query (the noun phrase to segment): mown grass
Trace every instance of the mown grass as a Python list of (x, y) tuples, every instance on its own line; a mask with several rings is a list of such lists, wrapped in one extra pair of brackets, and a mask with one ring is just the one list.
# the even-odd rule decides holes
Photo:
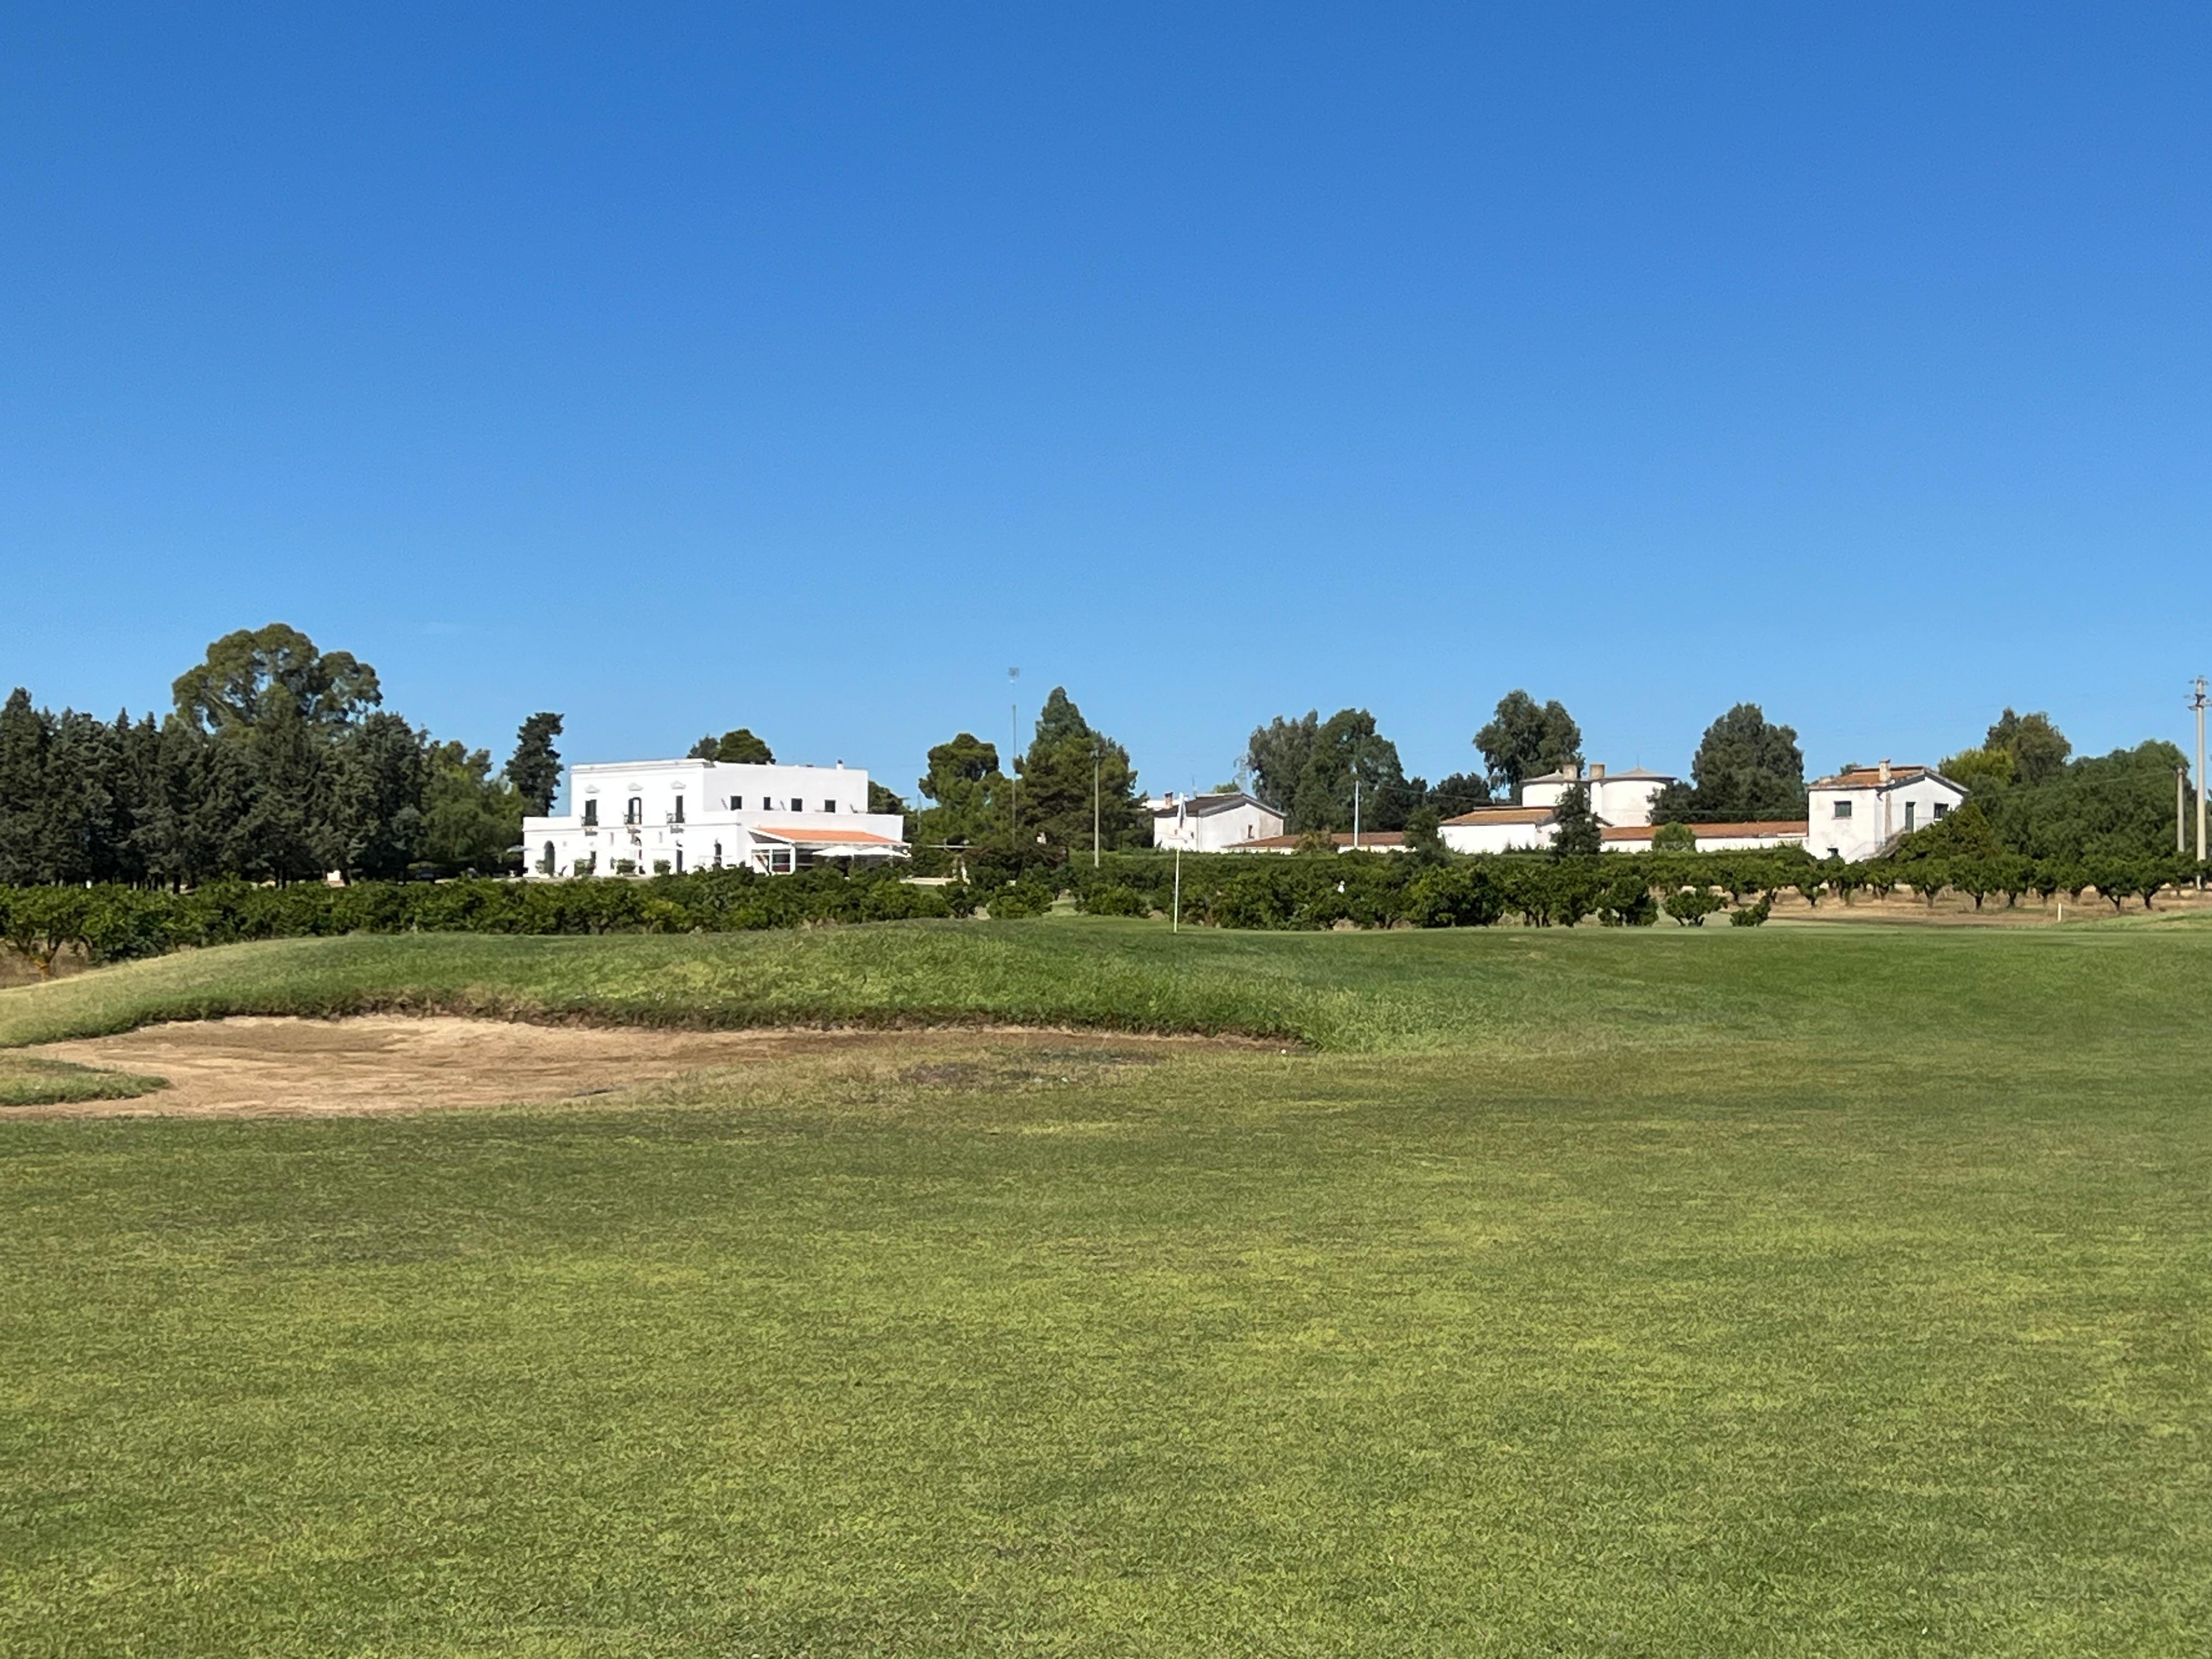
[(2210, 935), (2192, 927), (2003, 934), (1872, 930), (1229, 939), (1054, 922), (788, 939), (339, 941), (200, 955), (0, 997), (6, 1041), (187, 1011), (343, 1008), (394, 996), (559, 1017), (586, 996), (625, 1019), (1103, 1018), (1127, 994), (1138, 1024), (1293, 1031), (1320, 1052), (1195, 1051), (1160, 1063), (971, 1043), (957, 1063), (829, 1056), (683, 1080), (620, 1104), (316, 1122), (1, 1122), (0, 1622), (10, 1651), (320, 1654), (2200, 1653), (2212, 1613), (2211, 1139), (2197, 1054)]
[(988, 1022), (1286, 1037), (1347, 1053), (1462, 1052), (1474, 1047), (1616, 1048), (1775, 1039), (1854, 1048), (1943, 1034), (1962, 1022), (2014, 1019), (2023, 999), (2039, 1006), (2043, 1036), (2059, 1042), (2100, 1042), (2114, 1006), (2158, 1002), (2201, 967), (2212, 935), (2193, 921), (2024, 931), (1992, 941), (1905, 927), (1814, 929), (1480, 930), (1316, 935), (1242, 933), (1072, 917), (1004, 924), (926, 923), (726, 935), (557, 938), (441, 935), (294, 939), (185, 953), (0, 994), (0, 1047), (119, 1031), (150, 1021), (249, 1013), (326, 1015), (398, 1009), (716, 1028), (799, 1023), (884, 1025)]
[(163, 1079), (23, 1054), (0, 1053), (0, 1107), (59, 1103), (135, 1097), (163, 1086)]

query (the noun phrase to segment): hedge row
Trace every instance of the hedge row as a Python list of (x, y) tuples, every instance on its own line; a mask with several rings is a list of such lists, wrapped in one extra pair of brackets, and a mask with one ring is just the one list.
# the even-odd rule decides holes
[(223, 880), (179, 894), (117, 885), (0, 889), (0, 940), (47, 970), (59, 953), (74, 946), (98, 963), (161, 954), (170, 950), (277, 938), (434, 931), (542, 935), (647, 932), (726, 932), (970, 915), (975, 901), (964, 886), (915, 886), (884, 875), (848, 878), (830, 868), (776, 877), (726, 869), (641, 881), (607, 879), (540, 883), (488, 878), (426, 883), (359, 883), (338, 888), (308, 883), (277, 888)]
[[(1813, 905), (1908, 889), (1931, 904), (1948, 890), (1966, 895), (1979, 908), (1996, 896), (2014, 905), (2024, 896), (2080, 898), (2091, 889), (2118, 910), (2131, 897), (2149, 904), (2160, 890), (2196, 878), (2198, 866), (2185, 860), (2108, 858), (2058, 864), (2005, 855), (1962, 860), (1817, 861), (1799, 849), (1765, 852), (1622, 854), (1554, 860), (1540, 856), (1470, 857), (1428, 865), (1404, 854), (1220, 855), (1182, 861), (1181, 913), (1186, 921), (1234, 927), (1328, 927), (1346, 921), (1363, 927), (1478, 925), (1513, 915), (1533, 925), (1569, 925), (1595, 915), (1607, 924), (1648, 922), (1657, 908), (1691, 926), (1724, 906), (1669, 902), (1678, 894), (1725, 893), (1739, 919), (1749, 912), (1763, 921), (1775, 896), (1793, 891)], [(1136, 915), (1168, 912), (1175, 904), (1173, 863), (1150, 854), (1126, 854), (1060, 872), (1080, 908), (1094, 914)]]
[[(58, 954), (74, 947), (98, 963), (155, 955), (178, 948), (276, 938), (425, 931), (527, 934), (722, 932), (973, 915), (981, 902), (999, 920), (1040, 914), (1065, 892), (1086, 914), (1139, 916), (1168, 913), (1176, 904), (1173, 862), (1151, 854), (1121, 854), (1102, 863), (1031, 870), (1003, 884), (916, 886), (885, 872), (848, 876), (827, 868), (771, 878), (734, 868), (649, 879), (527, 883), (494, 879), (272, 887), (226, 880), (181, 893), (116, 886), (0, 888), (0, 940), (48, 971)], [(1776, 895), (1793, 890), (1812, 903), (1910, 889), (1931, 902), (1948, 890), (1984, 902), (2096, 892), (2116, 908), (2197, 876), (2197, 866), (2179, 860), (2107, 860), (2060, 865), (2012, 857), (1848, 865), (1783, 853), (1622, 854), (1563, 860), (1506, 855), (1430, 861), (1395, 854), (1192, 856), (1182, 860), (1180, 915), (1188, 923), (1245, 929), (1488, 926), (1513, 916), (1532, 925), (1652, 925), (1661, 914), (1694, 926), (1733, 902), (1732, 923), (1763, 922)]]

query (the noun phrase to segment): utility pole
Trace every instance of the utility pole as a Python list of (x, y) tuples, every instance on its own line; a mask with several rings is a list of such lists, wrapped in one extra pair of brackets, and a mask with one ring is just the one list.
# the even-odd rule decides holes
[(2195, 682), (2191, 707), (2197, 717), (2197, 799), (2195, 852), (2199, 868), (2198, 879), (2201, 888), (2203, 866), (2206, 860), (2206, 737), (2207, 680), (2200, 675)]
[(1010, 847), (1018, 842), (1018, 778), (1016, 763), (1018, 750), (1018, 699), (1014, 696), (1015, 684), (1020, 672), (1018, 667), (1010, 666), (1007, 671), (1010, 696), (1010, 741), (1006, 773), (1010, 783), (1009, 800), (1010, 809), (1009, 830)]
[(2186, 766), (2177, 766), (2174, 769), (2176, 793), (2176, 850), (2178, 857), (2186, 852), (2185, 829), (2185, 782)]
[(1100, 833), (1101, 771), (1103, 762), (1103, 750), (1098, 737), (1094, 732), (1094, 871), (1100, 866)]
[(1361, 782), (1355, 770), (1354, 781), (1354, 820), (1352, 832), (1352, 850), (1358, 851), (1360, 846), (1360, 822)]

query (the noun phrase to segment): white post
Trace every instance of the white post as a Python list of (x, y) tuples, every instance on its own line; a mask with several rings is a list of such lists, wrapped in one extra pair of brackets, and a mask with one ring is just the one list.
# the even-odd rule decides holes
[(1179, 933), (1180, 898), (1180, 861), (1187, 819), (1187, 799), (1178, 796), (1174, 866), (1174, 889), (1171, 912), (1171, 933)]
[(1101, 770), (1103, 754), (1094, 735), (1094, 871), (1100, 866), (1100, 806)]
[(1355, 771), (1354, 820), (1352, 846), (1352, 851), (1359, 850), (1360, 840), (1360, 803), (1361, 791), (1360, 781)]

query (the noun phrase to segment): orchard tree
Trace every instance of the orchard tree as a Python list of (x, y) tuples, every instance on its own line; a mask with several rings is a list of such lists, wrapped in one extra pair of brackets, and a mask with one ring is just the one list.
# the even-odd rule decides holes
[(1516, 689), (1499, 700), (1492, 720), (1478, 732), (1473, 741), (1486, 760), (1491, 788), (1517, 803), (1522, 785), (1528, 779), (1580, 763), (1582, 757), (1580, 729), (1563, 705), (1555, 699), (1540, 706), (1526, 690)]

